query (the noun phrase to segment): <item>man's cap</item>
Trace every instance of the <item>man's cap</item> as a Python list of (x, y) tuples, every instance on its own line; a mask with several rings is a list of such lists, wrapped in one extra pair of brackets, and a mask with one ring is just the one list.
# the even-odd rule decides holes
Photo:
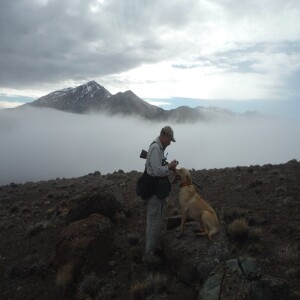
[(173, 130), (170, 126), (166, 126), (162, 128), (161, 133), (164, 134), (168, 135), (174, 143), (175, 142), (177, 141), (174, 139), (174, 135)]

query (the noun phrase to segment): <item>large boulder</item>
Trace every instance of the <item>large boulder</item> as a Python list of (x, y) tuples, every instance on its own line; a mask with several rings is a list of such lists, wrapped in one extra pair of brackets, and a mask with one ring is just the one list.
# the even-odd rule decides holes
[(68, 225), (62, 232), (58, 243), (56, 249), (55, 264), (58, 270), (57, 277), (58, 285), (64, 286), (64, 287), (75, 281), (82, 273), (97, 272), (95, 273), (104, 272), (109, 268), (108, 263), (113, 247), (113, 227), (110, 219), (98, 214), (93, 214), (85, 219), (74, 222)]
[(263, 274), (262, 270), (258, 265), (254, 259), (246, 257), (244, 258), (233, 259), (220, 263), (210, 274), (200, 290), (198, 300), (218, 300), (245, 299), (268, 300), (293, 299), (293, 296), (289, 287), (286, 282), (278, 278), (268, 276)]
[(104, 215), (112, 220), (114, 219), (115, 215), (123, 206), (118, 196), (112, 191), (101, 190), (96, 192), (91, 195), (86, 196), (81, 199), (78, 205), (74, 209), (70, 211), (66, 218), (67, 224), (78, 220), (87, 218), (90, 215), (95, 213)]
[(162, 244), (165, 256), (171, 268), (175, 274), (177, 274), (180, 279), (187, 284), (192, 284), (196, 282), (204, 282), (213, 269), (222, 261), (228, 260), (230, 253), (228, 247), (228, 242), (224, 228), (222, 226), (219, 233), (213, 236), (211, 240), (204, 236), (202, 237), (196, 236), (195, 230), (199, 229), (199, 224), (196, 222), (188, 222), (186, 226), (183, 236), (179, 238), (177, 237), (178, 231), (174, 229), (166, 231), (162, 238)]

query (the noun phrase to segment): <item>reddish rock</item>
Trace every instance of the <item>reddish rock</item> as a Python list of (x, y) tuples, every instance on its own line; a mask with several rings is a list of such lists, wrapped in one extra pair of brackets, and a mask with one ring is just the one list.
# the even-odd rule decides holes
[(61, 269), (68, 264), (73, 266), (74, 273), (72, 278), (76, 278), (80, 273), (97, 272), (102, 272), (106, 271), (108, 267), (107, 263), (111, 255), (113, 244), (113, 233), (112, 222), (108, 218), (98, 214), (93, 214), (87, 218), (70, 224), (62, 231), (60, 240), (56, 248), (56, 255), (55, 259), (58, 270)]
[(92, 214), (100, 214), (113, 220), (117, 212), (122, 208), (122, 204), (116, 193), (110, 191), (100, 190), (93, 194), (86, 197), (83, 197), (77, 207), (71, 211), (67, 214), (66, 222), (69, 223), (82, 219), (86, 218)]

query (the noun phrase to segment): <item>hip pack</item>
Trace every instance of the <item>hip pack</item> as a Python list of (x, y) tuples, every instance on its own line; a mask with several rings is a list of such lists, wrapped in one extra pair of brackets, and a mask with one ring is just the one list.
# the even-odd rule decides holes
[(136, 186), (136, 194), (142, 198), (144, 200), (146, 200), (155, 194), (156, 185), (157, 181), (157, 178), (149, 175), (147, 173), (146, 167), (145, 169), (142, 176), (138, 179)]
[(142, 176), (138, 179), (136, 186), (136, 194), (142, 198), (144, 200), (148, 200), (151, 196), (156, 195), (159, 199), (163, 199), (168, 197), (171, 189), (171, 185), (168, 177), (154, 177), (147, 174), (147, 172), (146, 167), (145, 169)]

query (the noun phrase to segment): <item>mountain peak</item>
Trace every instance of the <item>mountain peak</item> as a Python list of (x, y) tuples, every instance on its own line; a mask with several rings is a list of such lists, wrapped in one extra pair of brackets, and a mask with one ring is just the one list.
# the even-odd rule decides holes
[(111, 95), (103, 86), (99, 85), (96, 81), (92, 80), (73, 89), (72, 88), (72, 93), (74, 94), (76, 93), (77, 95), (75, 96), (80, 98), (84, 97), (87, 95), (91, 96), (89, 97), (94, 97), (95, 94), (100, 92), (106, 94)]
[(44, 96), (31, 103), (31, 105), (36, 106), (45, 107), (49, 107), (57, 109), (62, 110), (80, 113), (84, 112), (96, 106), (103, 101), (113, 95), (103, 87), (93, 80), (78, 86), (74, 88), (71, 87), (55, 91)]
[(99, 85), (96, 81), (92, 80), (86, 83), (88, 85)]
[(83, 86), (87, 86), (91, 88), (100, 89), (98, 90), (103, 89), (105, 88), (96, 82), (97, 81), (91, 80), (93, 81), (88, 81), (88, 82), (82, 85)]

